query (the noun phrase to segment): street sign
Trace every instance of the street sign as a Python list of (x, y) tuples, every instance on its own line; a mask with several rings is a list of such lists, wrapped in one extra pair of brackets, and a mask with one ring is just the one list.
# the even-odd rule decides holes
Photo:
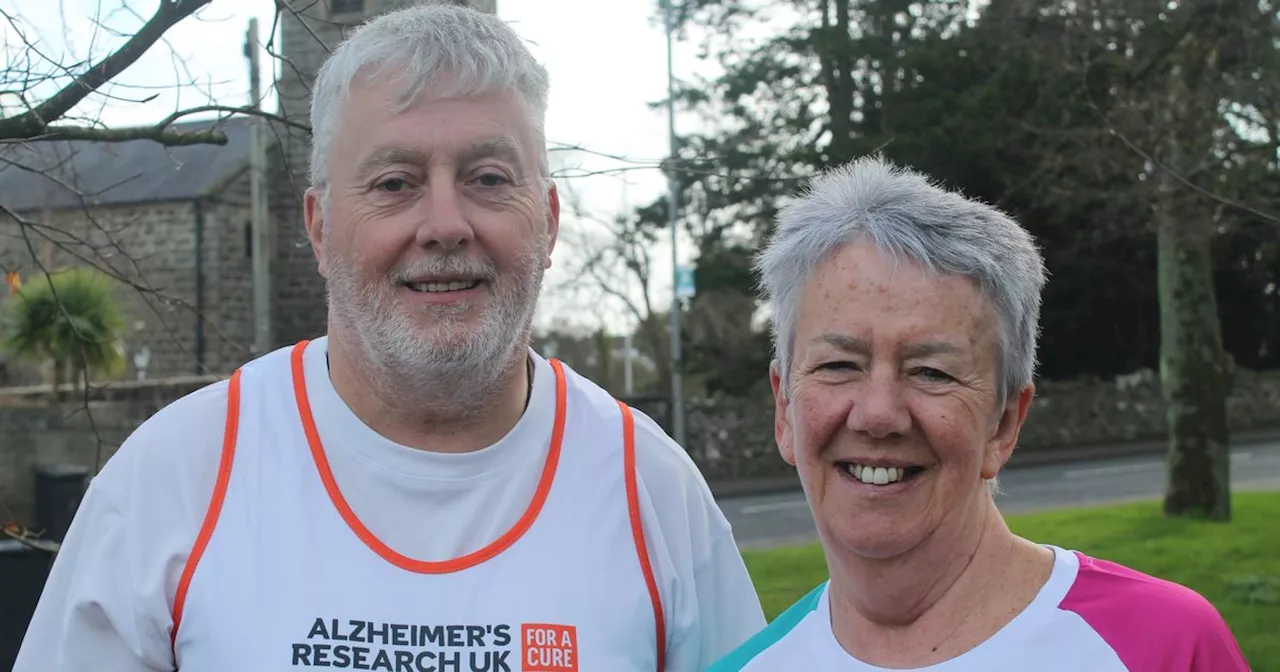
[(679, 298), (690, 298), (695, 295), (694, 270), (692, 266), (678, 266), (676, 272), (676, 296)]

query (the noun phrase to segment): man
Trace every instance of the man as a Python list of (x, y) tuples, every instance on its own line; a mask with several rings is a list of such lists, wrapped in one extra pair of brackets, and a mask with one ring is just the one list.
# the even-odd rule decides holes
[(381, 16), (360, 29), (329, 58), (313, 88), (311, 185), (305, 200), (307, 230), (329, 291), (328, 335), (254, 360), (226, 381), (174, 402), (138, 429), (94, 480), (62, 548), (18, 658), (16, 672), (112, 670), (246, 671), (325, 667), (423, 672), (435, 670), (701, 670), (764, 625), (763, 615), (726, 521), (688, 457), (649, 418), (631, 411), (561, 364), (543, 359), (529, 349), (531, 318), (558, 230), (559, 203), (547, 171), (542, 129), (548, 78), (515, 34), (498, 18), (461, 7), (428, 5)]

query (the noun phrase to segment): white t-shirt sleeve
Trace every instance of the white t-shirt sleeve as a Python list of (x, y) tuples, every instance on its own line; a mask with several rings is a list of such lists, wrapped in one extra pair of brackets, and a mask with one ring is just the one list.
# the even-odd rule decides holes
[(13, 672), (138, 672), (173, 669), (169, 638), (172, 603), (183, 568), (208, 506), (220, 458), (227, 396), (227, 383), (218, 383), (173, 402), (138, 428), (92, 479), (55, 560), (17, 657)]
[(708, 558), (694, 573), (696, 599), (705, 617), (699, 620), (697, 627), (686, 631), (682, 638), (673, 642), (671, 658), (680, 663), (680, 667), (670, 666), (670, 670), (704, 670), (717, 660), (736, 648), (766, 625), (760, 602), (732, 536), (727, 533), (713, 540)]
[(646, 522), (646, 541), (655, 552), (652, 561), (668, 615), (667, 671), (671, 672), (701, 672), (766, 626), (762, 607), (727, 521), (691, 458), (651, 418), (635, 410), (637, 466), (642, 512)]

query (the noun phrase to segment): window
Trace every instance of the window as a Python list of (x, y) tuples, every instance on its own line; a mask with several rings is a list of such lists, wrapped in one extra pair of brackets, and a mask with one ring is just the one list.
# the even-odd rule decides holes
[(355, 13), (363, 13), (364, 9), (364, 0), (329, 0), (330, 10), (331, 15), (335, 15)]

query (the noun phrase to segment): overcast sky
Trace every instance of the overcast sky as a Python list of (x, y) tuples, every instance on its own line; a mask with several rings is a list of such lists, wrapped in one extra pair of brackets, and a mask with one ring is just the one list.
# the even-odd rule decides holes
[[(552, 81), (546, 133), (552, 146), (577, 145), (602, 154), (626, 157), (642, 165), (653, 166), (668, 152), (666, 113), (647, 106), (666, 97), (666, 39), (656, 20), (656, 0), (499, 0), (499, 14), (530, 42), (531, 50), (548, 68)], [(257, 16), (263, 41), (272, 24), (273, 0), (214, 0), (210, 5), (168, 32), (164, 47), (153, 49), (120, 77), (110, 91), (114, 99), (98, 96), (77, 111), (113, 125), (134, 125), (157, 121), (178, 109), (207, 103), (211, 96), (220, 104), (243, 105), (248, 99), (248, 66), (242, 50), (249, 18)], [(159, 0), (0, 0), (0, 8), (17, 18), (45, 55), (63, 63), (104, 56), (154, 12)], [(619, 174), (562, 179), (591, 211), (606, 217), (622, 208), (647, 202), (665, 190), (665, 180), (655, 168), (640, 168)], [(541, 320), (570, 318), (581, 325), (595, 325), (602, 312), (617, 326), (617, 314), (610, 310), (579, 310), (552, 292), (545, 292)], [(599, 225), (566, 220), (565, 243), (557, 248), (548, 286), (563, 283), (582, 233)], [(670, 295), (670, 247), (654, 248), (659, 281), (654, 284), (655, 308), (664, 308)], [(692, 56), (695, 45), (676, 43), (676, 77), (700, 67)], [(627, 163), (580, 154), (571, 163), (587, 170), (615, 169)], [(20, 45), (11, 26), (2, 26), (9, 60)], [(270, 59), (264, 58), (263, 85), (272, 81)]]

